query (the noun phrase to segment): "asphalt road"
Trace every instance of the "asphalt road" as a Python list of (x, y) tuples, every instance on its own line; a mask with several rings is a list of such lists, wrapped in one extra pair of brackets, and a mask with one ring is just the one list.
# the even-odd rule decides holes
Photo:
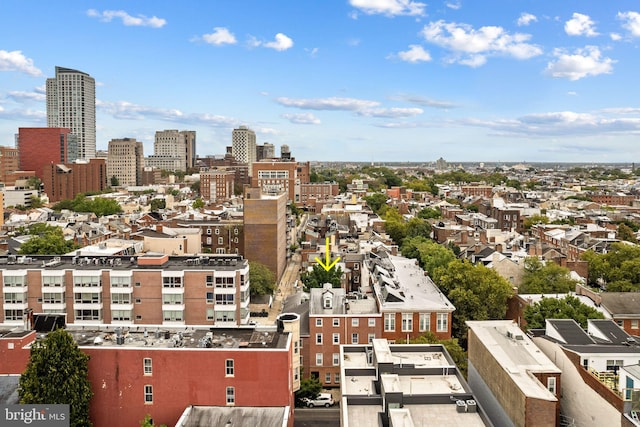
[(338, 407), (335, 406), (331, 408), (296, 408), (294, 416), (294, 427), (340, 427), (340, 415)]

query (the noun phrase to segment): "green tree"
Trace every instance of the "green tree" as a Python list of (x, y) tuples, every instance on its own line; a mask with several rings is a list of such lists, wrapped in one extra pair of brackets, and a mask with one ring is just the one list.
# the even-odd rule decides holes
[(587, 328), (587, 319), (604, 319), (603, 314), (594, 308), (584, 304), (575, 296), (568, 295), (561, 299), (544, 297), (538, 302), (527, 306), (525, 310), (524, 317), (527, 323), (526, 329), (540, 329), (546, 327), (545, 319), (573, 319), (580, 324), (582, 328)]
[(81, 352), (71, 335), (65, 329), (58, 329), (48, 334), (44, 339), (35, 341), (31, 346), (29, 361), (19, 380), (19, 395), (21, 404), (70, 404), (70, 426), (91, 426), (89, 415), (89, 406), (92, 395), (91, 387), (88, 377), (88, 364), (89, 356)]
[(396, 244), (401, 245), (405, 237), (407, 237), (407, 225), (403, 218), (396, 208), (390, 208), (385, 211), (383, 218), (385, 221), (385, 230), (386, 232)]
[(249, 261), (250, 271), (250, 292), (251, 296), (266, 295), (272, 294), (276, 290), (275, 274), (265, 265), (256, 261)]
[(205, 205), (204, 201), (200, 198), (197, 198), (192, 204), (193, 209), (200, 209), (204, 207)]
[(190, 190), (195, 194), (200, 196), (201, 184), (200, 180), (197, 180), (190, 185)]
[(410, 238), (418, 236), (422, 236), (426, 238), (430, 237), (432, 229), (431, 224), (425, 220), (418, 218), (413, 217), (406, 224), (405, 228), (406, 236), (405, 238)]
[(65, 240), (62, 230), (58, 227), (54, 227), (44, 224), (36, 224), (30, 228), (30, 233), (32, 237), (21, 245), (18, 251), (19, 254), (32, 255), (40, 254), (43, 255), (60, 255), (71, 252), (79, 247), (71, 240)]
[(150, 201), (150, 210), (152, 211), (156, 211), (161, 210), (166, 208), (166, 200), (162, 198), (156, 198)]
[(540, 224), (548, 224), (549, 222), (549, 218), (545, 215), (535, 214), (531, 216), (526, 218), (525, 217), (524, 224), (525, 229), (529, 230), (531, 229), (533, 225)]
[(628, 243), (618, 242), (612, 244), (606, 254), (597, 254), (592, 251), (588, 251), (582, 255), (582, 259), (588, 262), (589, 269), (589, 276), (588, 281), (590, 285), (602, 287), (605, 291), (640, 291), (640, 246)]
[(375, 214), (380, 214), (381, 207), (386, 206), (387, 196), (382, 193), (375, 193), (368, 196), (365, 196), (364, 199), (367, 204), (372, 210)]
[(300, 279), (305, 286), (305, 289), (318, 288), (322, 288), (325, 283), (331, 283), (333, 288), (339, 288), (341, 285), (341, 278), (343, 273), (340, 267), (335, 266), (328, 270), (318, 264), (313, 264), (312, 270), (303, 272), (300, 277)]
[(567, 293), (575, 290), (576, 285), (580, 282), (572, 278), (570, 274), (570, 270), (551, 261), (544, 263), (536, 257), (526, 257), (524, 267), (524, 273), (521, 284), (519, 287), (519, 293), (525, 294), (532, 293)]
[(638, 243), (637, 239), (633, 230), (627, 225), (623, 223), (621, 223), (618, 227), (617, 233), (618, 239), (634, 243)]
[(27, 183), (28, 187), (32, 189), (39, 190), (42, 188), (42, 182), (39, 178), (35, 176), (32, 176), (28, 178)]
[(110, 185), (111, 187), (115, 187), (119, 186), (119, 182), (118, 178), (114, 175), (110, 178)]
[(432, 277), (435, 283), (448, 298), (456, 309), (453, 313), (452, 335), (458, 338), (463, 346), (466, 346), (467, 327), (465, 323), (468, 320), (480, 320), (503, 319), (506, 313), (508, 299), (513, 293), (511, 285), (494, 270), (481, 265), (473, 265), (467, 261), (453, 260), (444, 268), (437, 268)]
[(419, 218), (426, 219), (437, 219), (442, 217), (442, 215), (439, 209), (429, 208), (425, 208), (420, 211), (419, 211), (417, 215)]
[[(443, 345), (452, 358), (454, 362), (465, 378), (467, 377), (468, 367), (467, 354), (461, 346), (456, 338), (446, 339), (447, 340), (439, 339), (433, 331), (428, 331), (416, 338), (417, 339), (410, 340), (410, 344), (439, 344)], [(404, 342), (401, 339), (400, 342)]]
[(317, 398), (320, 393), (322, 389), (322, 385), (318, 379), (312, 376), (307, 378), (303, 378), (300, 383), (300, 389), (297, 391), (295, 393), (296, 406), (303, 406), (302, 400), (306, 398), (313, 399)]
[[(143, 427), (153, 427), (156, 425), (153, 423), (153, 419), (152, 419), (150, 414), (146, 414), (144, 419), (140, 421), (140, 426)], [(164, 424), (163, 424), (158, 427), (168, 427)]]

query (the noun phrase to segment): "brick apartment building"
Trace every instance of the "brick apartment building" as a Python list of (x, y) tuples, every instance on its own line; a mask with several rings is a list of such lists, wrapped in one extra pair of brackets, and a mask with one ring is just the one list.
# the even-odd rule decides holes
[(284, 192), (277, 195), (264, 195), (259, 188), (246, 188), (244, 199), (244, 255), (247, 260), (260, 262), (268, 267), (274, 274), (277, 281), (281, 278), (286, 266), (288, 245), (287, 238), (287, 196)]
[[(293, 347), (292, 334), (275, 328), (259, 329), (253, 327), (216, 329), (183, 328), (177, 329), (124, 327), (117, 329), (70, 328), (70, 332), (78, 344), (81, 351), (90, 356), (88, 373), (93, 393), (90, 409), (91, 422), (97, 427), (136, 426), (149, 413), (156, 424), (175, 425), (185, 409), (191, 405), (226, 408), (233, 407), (277, 407), (285, 409), (285, 426), (293, 427), (294, 389), (291, 383)], [(29, 359), (29, 346), (36, 338), (35, 330), (12, 332), (0, 331), (0, 374), (17, 375), (24, 371)]]
[(57, 202), (63, 200), (74, 199), (78, 193), (92, 193), (104, 191), (108, 186), (108, 178), (106, 168), (106, 163), (104, 159), (90, 159), (90, 160), (77, 163), (49, 163), (43, 167), (43, 171), (42, 180), (45, 192), (49, 198), (50, 202)]
[(255, 162), (251, 163), (251, 188), (260, 188), (266, 194), (278, 194), (282, 192), (286, 192), (288, 200), (293, 202), (298, 206), (301, 202), (301, 184), (309, 184), (310, 172), (310, 162), (303, 163), (292, 161), (270, 161)]
[(325, 284), (324, 288), (310, 289), (309, 312), (309, 338), (306, 351), (307, 356), (303, 361), (303, 371), (306, 375), (316, 377), (325, 388), (340, 387), (340, 344), (363, 344), (370, 343), (375, 338), (379, 338), (382, 333), (382, 319), (375, 299), (363, 294), (347, 293), (343, 288), (332, 288), (330, 284)]
[(164, 255), (125, 258), (115, 257), (96, 257), (9, 256), (0, 258), (2, 287), (0, 298), (0, 325), (19, 327), (26, 322), (28, 312), (53, 314), (66, 313), (66, 323), (73, 325), (121, 325), (125, 324), (174, 326), (195, 325), (232, 326), (249, 323), (249, 266), (246, 260), (236, 255), (201, 257), (172, 257)]
[(231, 169), (212, 169), (210, 170), (200, 172), (200, 194), (203, 199), (213, 203), (220, 203), (228, 200), (234, 196), (236, 172)]
[(71, 133), (70, 129), (54, 127), (48, 127), (46, 128), (19, 128), (18, 133), (18, 148), (21, 170), (30, 170), (35, 171), (36, 176), (42, 180), (45, 166), (51, 163), (60, 163), (64, 164), (74, 162), (77, 158), (77, 137)]

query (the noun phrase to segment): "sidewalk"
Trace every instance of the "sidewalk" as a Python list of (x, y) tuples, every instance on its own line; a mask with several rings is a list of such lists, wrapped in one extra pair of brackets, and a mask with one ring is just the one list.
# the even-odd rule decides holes
[(282, 312), (285, 299), (296, 292), (294, 286), (299, 279), (299, 271), (301, 256), (295, 252), (290, 259), (279, 283), (277, 288), (272, 306), (269, 310), (269, 314), (267, 318), (264, 318), (268, 324), (274, 324), (277, 318)]

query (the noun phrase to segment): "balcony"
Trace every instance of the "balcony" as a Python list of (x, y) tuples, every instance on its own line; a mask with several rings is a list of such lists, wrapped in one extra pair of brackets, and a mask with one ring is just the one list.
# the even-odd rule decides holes
[(101, 302), (90, 303), (86, 302), (75, 302), (73, 306), (75, 310), (102, 310), (103, 308), (103, 303)]
[(132, 294), (133, 292), (133, 288), (131, 287), (111, 287), (110, 290), (111, 294)]
[(46, 311), (51, 310), (61, 310), (66, 311), (66, 303), (62, 302), (63, 303), (42, 303), (42, 310), (46, 312)]
[(184, 289), (183, 287), (173, 288), (167, 288), (163, 287), (162, 290), (162, 294), (184, 294)]
[(3, 306), (5, 310), (24, 310), (28, 308), (28, 304), (25, 300), (25, 302), (5, 302)]
[[(103, 290), (102, 286), (87, 287), (77, 286), (73, 286), (73, 293), (102, 293)], [(61, 288), (57, 288), (58, 290)]]
[(124, 310), (129, 311), (133, 310), (135, 304), (131, 303), (111, 303), (110, 306), (111, 310)]
[(3, 293), (17, 293), (28, 292), (28, 287), (25, 283), (23, 286), (3, 286)]
[(175, 304), (173, 303), (169, 304), (163, 303), (162, 306), (162, 310), (165, 311), (184, 311), (186, 305), (182, 304)]

